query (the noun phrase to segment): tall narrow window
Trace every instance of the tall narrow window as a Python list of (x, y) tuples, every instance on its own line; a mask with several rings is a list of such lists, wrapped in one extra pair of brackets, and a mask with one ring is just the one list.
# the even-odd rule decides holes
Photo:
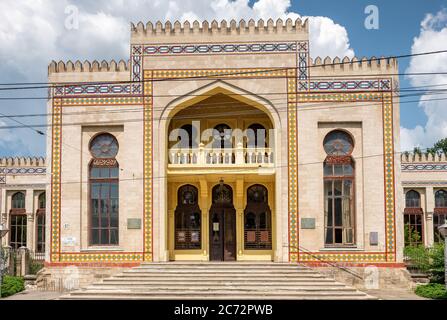
[(267, 132), (265, 128), (265, 127), (260, 124), (253, 124), (248, 127), (247, 134), (247, 147), (250, 148), (266, 148), (267, 146)]
[(10, 246), (15, 249), (26, 246), (27, 242), (27, 217), (25, 207), (25, 194), (21, 192), (16, 192), (12, 197), (11, 209), (10, 214)]
[(45, 228), (46, 200), (46, 196), (45, 192), (44, 192), (39, 195), (38, 200), (38, 209), (36, 215), (36, 250), (39, 253), (44, 253), (45, 251)]
[(447, 223), (447, 192), (444, 190), (440, 190), (436, 192), (435, 197), (435, 206), (433, 218), (434, 234), (434, 239), (436, 242), (440, 242), (442, 243), (444, 241), (442, 237), (439, 232), (438, 227), (446, 223)]
[(424, 237), (423, 218), (423, 210), (421, 207), (421, 200), (420, 195), (416, 190), (411, 190), (406, 193), (405, 199), (406, 205), (404, 212), (404, 224), (405, 246), (415, 246), (422, 245)]
[(249, 188), (247, 192), (247, 205), (245, 210), (244, 225), (244, 246), (246, 250), (272, 250), (272, 232), (271, 211), (268, 202), (268, 189), (261, 185), (254, 185)]
[(182, 250), (201, 249), (201, 212), (198, 203), (198, 191), (196, 187), (189, 185), (185, 185), (178, 190), (178, 204), (175, 213), (175, 250)]
[(355, 213), (354, 196), (355, 180), (354, 163), (351, 156), (354, 146), (353, 141), (350, 135), (342, 131), (336, 131), (331, 132), (327, 135), (324, 141), (324, 148), (327, 154), (327, 157), (324, 163), (324, 185), (325, 207), (325, 246), (351, 246), (355, 244)]
[(109, 134), (101, 134), (92, 140), (90, 147), (91, 152), (94, 158), (91, 163), (89, 180), (90, 190), (90, 245), (119, 245), (119, 165), (115, 158), (118, 152), (118, 143), (115, 137)]
[(213, 132), (214, 140), (213, 144), (213, 148), (218, 149), (223, 149), (230, 148), (230, 149), (233, 147), (232, 142), (232, 131), (230, 127), (228, 125), (224, 124), (219, 124), (214, 128)]

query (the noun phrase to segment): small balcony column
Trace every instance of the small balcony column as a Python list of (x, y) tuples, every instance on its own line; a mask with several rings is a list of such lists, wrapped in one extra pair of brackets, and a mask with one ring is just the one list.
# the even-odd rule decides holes
[(205, 147), (204, 143), (200, 143), (199, 145), (199, 149), (197, 163), (200, 164), (206, 164), (206, 158)]
[(244, 153), (243, 143), (241, 142), (240, 141), (237, 145), (236, 152), (236, 164), (240, 164), (239, 165), (245, 164)]
[(426, 194), (425, 192), (426, 200), (425, 225), (426, 226), (425, 231), (425, 242), (426, 246), (432, 247), (434, 244), (434, 233), (433, 220), (433, 216), (435, 205), (435, 195), (433, 187), (429, 186), (430, 187), (426, 187)]

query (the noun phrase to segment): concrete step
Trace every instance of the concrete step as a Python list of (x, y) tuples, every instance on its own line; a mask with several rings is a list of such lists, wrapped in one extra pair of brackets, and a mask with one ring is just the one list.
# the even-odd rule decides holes
[(158, 284), (175, 285), (185, 284), (186, 285), (205, 285), (228, 284), (236, 285), (241, 284), (250, 284), (269, 285), (273, 284), (288, 285), (316, 285), (331, 284), (344, 285), (334, 281), (330, 279), (300, 279), (292, 281), (288, 279), (274, 279), (274, 281), (267, 281), (264, 279), (255, 279), (251, 280), (243, 279), (238, 280), (232, 279), (221, 280), (209, 279), (205, 280), (201, 279), (194, 279), (187, 281), (184, 279), (158, 279), (146, 280), (148, 279), (140, 280), (131, 280), (124, 278), (120, 279), (114, 278), (109, 279), (104, 279), (102, 284), (112, 285), (129, 284), (154, 285)]
[(114, 291), (106, 292), (102, 290), (91, 290), (87, 291), (76, 291), (68, 295), (61, 297), (61, 299), (86, 299), (99, 300), (110, 299), (114, 300), (118, 299), (133, 300), (157, 300), (161, 299), (176, 300), (206, 300), (210, 299), (217, 300), (221, 299), (238, 300), (272, 299), (279, 300), (304, 300), (308, 299), (315, 300), (340, 300), (344, 299), (355, 300), (368, 300), (374, 298), (358, 291), (336, 291), (332, 292), (324, 291), (325, 292), (317, 291), (295, 291), (291, 292), (279, 291), (275, 292), (267, 291), (231, 291), (209, 292), (199, 291), (179, 292), (162, 291), (152, 292), (142, 292), (122, 291), (118, 290)]
[(155, 300), (159, 299), (180, 300), (186, 299), (199, 300), (207, 299), (218, 300), (222, 299), (243, 300), (273, 299), (277, 300), (304, 299), (335, 299), (339, 300), (350, 299), (373, 299), (373, 297), (349, 287), (323, 275), (312, 269), (306, 267), (287, 264), (245, 263), (156, 263), (154, 264), (145, 264), (79, 290), (64, 296), (60, 299), (124, 299)]
[(163, 284), (153, 285), (132, 285), (126, 284), (118, 285), (97, 284), (86, 287), (86, 290), (121, 290), (140, 291), (148, 289), (153, 290), (164, 290), (168, 291), (175, 290), (175, 291), (180, 290), (186, 292), (190, 290), (211, 291), (215, 291), (228, 290), (233, 291), (246, 290), (261, 291), (266, 290), (283, 291), (298, 291), (302, 290), (311, 291), (317, 291), (322, 290), (329, 291), (333, 290), (348, 291), (354, 290), (342, 285), (292, 285), (288, 286), (280, 285), (256, 285), (246, 284), (230, 285), (232, 284), (222, 285), (197, 286), (189, 285), (167, 285)]

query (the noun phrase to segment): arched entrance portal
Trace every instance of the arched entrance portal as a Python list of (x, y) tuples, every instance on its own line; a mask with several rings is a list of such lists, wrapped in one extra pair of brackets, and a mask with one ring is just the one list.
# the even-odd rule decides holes
[[(277, 256), (281, 256), (281, 223), (276, 222), (281, 218), (276, 213), (278, 199), (278, 182), (282, 176), (282, 169), (278, 170), (275, 165), (281, 158), (278, 145), (280, 138), (274, 127), (281, 127), (278, 118), (272, 105), (261, 98), (223, 83), (216, 83), (192, 93), (195, 98), (186, 97), (182, 100), (177, 100), (168, 106), (161, 128), (161, 133), (166, 139), (165, 148), (160, 151), (161, 163), (165, 164), (167, 178), (159, 191), (165, 190), (167, 215), (167, 238), (160, 239), (167, 242), (169, 261), (272, 261)], [(194, 189), (194, 208), (190, 205), (179, 208), (180, 190), (184, 185)], [(265, 193), (262, 204), (257, 204), (258, 198), (247, 199), (247, 192), (250, 187), (263, 185)], [(200, 212), (200, 219), (193, 217), (194, 226), (186, 224), (195, 212)], [(180, 209), (186, 219), (180, 225), (178, 213)], [(196, 97), (199, 93), (204, 96), (200, 99)], [(246, 218), (245, 211), (248, 207), (249, 211)], [(256, 219), (250, 219), (254, 213)]]
[(212, 193), (212, 205), (210, 211), (210, 261), (236, 261), (236, 211), (233, 202), (233, 193), (232, 188), (221, 181), (221, 183), (213, 188)]

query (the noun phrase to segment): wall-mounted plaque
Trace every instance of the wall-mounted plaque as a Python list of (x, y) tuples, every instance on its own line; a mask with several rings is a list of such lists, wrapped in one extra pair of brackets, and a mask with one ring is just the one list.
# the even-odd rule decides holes
[(127, 222), (127, 228), (130, 229), (141, 229), (141, 219), (128, 219)]
[(301, 229), (316, 229), (316, 223), (315, 218), (302, 218), (301, 221)]

